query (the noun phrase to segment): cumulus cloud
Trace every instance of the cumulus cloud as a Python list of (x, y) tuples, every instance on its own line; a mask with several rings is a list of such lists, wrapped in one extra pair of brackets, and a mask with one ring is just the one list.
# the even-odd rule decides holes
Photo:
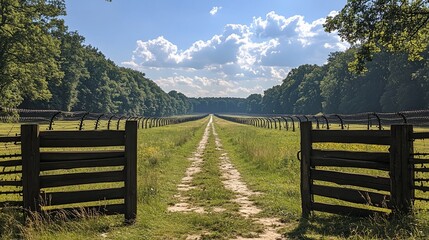
[(213, 16), (217, 14), (219, 10), (220, 11), (222, 8), (223, 7), (218, 7), (216, 6), (212, 8), (209, 13)]
[[(280, 15), (273, 11), (268, 13), (263, 17), (256, 17), (248, 24), (228, 24), (224, 27), (223, 32), (213, 35), (210, 39), (195, 41), (188, 49), (180, 49), (173, 43), (161, 36), (147, 41), (139, 40), (130, 61), (124, 62), (123, 65), (146, 72), (148, 76), (152, 78), (162, 87), (167, 90), (176, 89), (193, 96), (221, 96), (228, 94), (244, 97), (254, 92), (261, 92), (265, 89), (279, 83), (284, 79), (291, 68), (304, 64), (324, 64), (330, 52), (345, 50), (349, 45), (341, 41), (336, 33), (326, 33), (323, 28), (324, 18), (311, 21), (306, 21), (304, 16), (297, 15), (288, 17)], [(216, 13), (221, 7), (214, 7), (211, 12)], [(170, 76), (173, 72), (179, 75)], [(338, 14), (333, 11), (330, 15)]]
[(176, 76), (160, 77), (154, 81), (166, 91), (177, 90), (188, 96), (203, 97), (203, 96), (226, 97), (246, 97), (255, 92), (261, 92), (265, 89), (273, 85), (272, 81), (268, 83), (257, 80), (235, 81), (231, 81), (221, 78), (215, 78), (217, 77), (210, 78), (199, 76)]

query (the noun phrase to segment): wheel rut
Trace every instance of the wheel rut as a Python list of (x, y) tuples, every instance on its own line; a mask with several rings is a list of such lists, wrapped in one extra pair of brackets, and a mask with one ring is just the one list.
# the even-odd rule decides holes
[(216, 149), (223, 152), (220, 158), (220, 167), (222, 174), (223, 183), (226, 189), (233, 191), (236, 195), (232, 201), (236, 202), (240, 207), (239, 212), (243, 217), (250, 218), (264, 227), (264, 231), (257, 237), (248, 238), (238, 237), (237, 240), (252, 239), (270, 240), (271, 239), (275, 240), (284, 239), (280, 233), (277, 232), (285, 225), (277, 218), (261, 218), (256, 215), (262, 211), (252, 200), (248, 199), (253, 196), (262, 194), (261, 193), (250, 190), (242, 179), (240, 173), (231, 162), (227, 152), (223, 148), (220, 138), (216, 132), (214, 124), (212, 124), (212, 129), (215, 139)]
[[(268, 218), (258, 217), (258, 213), (262, 211), (250, 197), (262, 194), (258, 192), (252, 191), (242, 179), (239, 171), (234, 166), (230, 160), (228, 154), (224, 149), (213, 123), (212, 115), (206, 127), (202, 138), (196, 150), (188, 160), (192, 162), (190, 167), (186, 170), (185, 175), (177, 186), (178, 193), (175, 196), (177, 203), (169, 207), (167, 211), (174, 212), (192, 212), (204, 214), (208, 212), (202, 207), (194, 206), (189, 202), (189, 198), (184, 196), (185, 192), (195, 188), (192, 183), (195, 174), (200, 173), (204, 162), (204, 153), (211, 133), (214, 137), (216, 150), (221, 152), (219, 159), (219, 166), (221, 174), (221, 180), (225, 188), (233, 192), (235, 196), (231, 201), (238, 204), (239, 208), (238, 212), (242, 217), (247, 218), (263, 226), (263, 233), (252, 233), (249, 235), (258, 237), (245, 238), (240, 236), (233, 239), (242, 240), (248, 239), (275, 240), (284, 239), (278, 231), (285, 225), (277, 218)], [(190, 235), (185, 239), (203, 239), (202, 235)], [(219, 209), (220, 212), (225, 209)]]
[(168, 207), (168, 211), (173, 212), (190, 212), (205, 213), (206, 211), (201, 207), (194, 206), (189, 202), (189, 198), (184, 196), (183, 197), (184, 193), (196, 187), (191, 184), (195, 174), (201, 172), (201, 168), (204, 161), (203, 157), (208, 141), (210, 134), (210, 127), (212, 124), (212, 117), (211, 117), (206, 127), (202, 138), (198, 145), (196, 150), (193, 154), (188, 160), (191, 161), (191, 166), (186, 169), (185, 176), (181, 179), (181, 183), (177, 185), (178, 192), (175, 196), (178, 202), (175, 205)]

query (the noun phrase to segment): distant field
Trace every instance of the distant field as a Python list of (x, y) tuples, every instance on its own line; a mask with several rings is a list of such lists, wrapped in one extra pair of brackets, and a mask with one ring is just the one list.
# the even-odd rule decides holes
[[(0, 123), (0, 136), (13, 136), (20, 133), (20, 129), (21, 123)], [(80, 121), (55, 121), (51, 128), (54, 130), (79, 130), (80, 125)], [(96, 122), (95, 120), (85, 120), (82, 127), (83, 130), (94, 130)], [(101, 120), (98, 125), (98, 129), (102, 130), (104, 129), (108, 129), (108, 120)], [(39, 127), (40, 131), (49, 130), (49, 122), (43, 122), (39, 123)], [(115, 130), (117, 129), (117, 125), (118, 121), (117, 119), (111, 121), (110, 125), (110, 129)], [(119, 129), (125, 129), (125, 121), (123, 118), (119, 123)], [(27, 124), (26, 122), (22, 124)]]
[[(221, 120), (217, 120), (219, 132), (225, 143), (225, 148), (235, 153), (236, 164), (246, 181), (257, 190), (266, 193), (256, 198), (257, 203), (261, 204), (265, 210), (263, 214), (274, 214), (282, 218), (291, 225), (289, 229), (285, 230), (286, 236), (293, 238), (328, 238), (336, 239), (349, 238), (356, 239), (391, 238), (395, 239), (412, 238), (419, 239), (423, 236), (429, 236), (429, 211), (429, 203), (419, 202), (415, 205), (417, 212), (414, 219), (403, 219), (390, 222), (382, 219), (355, 219), (316, 212), (315, 216), (308, 221), (299, 220), (301, 203), (299, 185), (300, 181), (299, 172), (299, 162), (296, 155), (299, 150), (299, 129), (295, 132), (250, 127)], [(335, 144), (336, 149), (363, 151), (386, 151), (388, 147), (376, 147), (353, 144)], [(428, 143), (423, 141), (416, 141), (416, 150), (429, 152)], [(315, 148), (329, 149), (335, 146), (331, 144), (317, 144)], [(372, 173), (364, 170), (352, 169), (351, 172)], [(334, 200), (323, 199), (333, 202)]]

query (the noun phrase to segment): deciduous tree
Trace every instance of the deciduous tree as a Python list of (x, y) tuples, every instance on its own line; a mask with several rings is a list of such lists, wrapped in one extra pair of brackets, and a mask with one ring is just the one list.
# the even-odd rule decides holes
[(348, 0), (344, 8), (335, 16), (329, 16), (326, 21), (325, 26), (326, 31), (330, 32), (337, 31), (342, 38), (354, 45), (359, 46), (359, 50), (354, 61), (351, 65), (352, 69), (359, 71), (364, 70), (365, 62), (373, 59), (374, 54), (384, 49), (391, 52), (400, 52), (407, 53), (410, 60), (422, 60), (421, 54), (428, 47), (429, 39), (429, 0)]

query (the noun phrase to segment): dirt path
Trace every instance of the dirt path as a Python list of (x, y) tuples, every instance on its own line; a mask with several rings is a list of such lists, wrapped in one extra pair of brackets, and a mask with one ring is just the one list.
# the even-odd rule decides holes
[[(206, 148), (211, 131), (215, 138), (216, 150), (221, 152), (220, 162), (221, 178), (225, 188), (235, 193), (235, 198), (230, 200), (239, 205), (239, 214), (245, 218), (249, 218), (262, 225), (264, 229), (263, 233), (259, 234), (255, 233), (250, 235), (259, 236), (255, 238), (246, 238), (238, 237), (237, 240), (251, 239), (272, 240), (276, 240), (283, 239), (281, 235), (277, 232), (283, 225), (278, 218), (260, 218), (255, 216), (261, 211), (249, 197), (260, 194), (251, 190), (247, 187), (246, 183), (242, 181), (240, 174), (231, 162), (226, 151), (223, 149), (220, 138), (216, 132), (212, 116), (211, 117), (206, 127), (202, 138), (197, 148), (192, 157), (188, 158), (192, 163), (190, 167), (186, 171), (185, 175), (177, 187), (178, 192), (175, 196), (178, 202), (173, 206), (169, 207), (168, 210), (172, 212), (186, 212), (207, 213), (204, 208), (192, 205), (189, 201), (189, 198), (183, 196), (183, 193), (195, 188), (192, 184), (193, 179), (195, 174), (199, 173), (204, 162), (204, 152)], [(201, 236), (195, 235), (186, 237), (189, 239), (201, 239)]]
[(243, 217), (250, 218), (254, 221), (263, 225), (264, 227), (264, 232), (255, 238), (243, 238), (241, 237), (235, 238), (240, 240), (249, 239), (274, 240), (283, 239), (281, 235), (277, 231), (281, 229), (284, 225), (278, 218), (261, 218), (254, 216), (263, 210), (256, 206), (254, 202), (249, 199), (249, 197), (261, 194), (251, 190), (247, 187), (246, 183), (242, 181), (239, 171), (234, 167), (229, 158), (227, 153), (222, 147), (221, 141), (217, 134), (213, 123), (212, 125), (212, 129), (215, 139), (216, 149), (223, 152), (220, 158), (220, 167), (222, 174), (223, 183), (226, 189), (228, 189), (236, 193), (236, 197), (231, 201), (233, 201), (240, 205), (239, 212)]
[(189, 197), (184, 197), (182, 193), (190, 190), (196, 188), (191, 184), (195, 174), (201, 172), (201, 166), (204, 160), (203, 158), (204, 152), (208, 143), (210, 132), (210, 127), (212, 124), (212, 116), (210, 119), (206, 127), (202, 138), (197, 148), (192, 157), (187, 159), (192, 162), (191, 166), (186, 170), (185, 175), (182, 179), (180, 184), (177, 186), (178, 194), (175, 195), (175, 197), (178, 201), (175, 205), (168, 208), (168, 211), (173, 212), (190, 212), (205, 213), (204, 208), (200, 207), (192, 206), (189, 202)]

